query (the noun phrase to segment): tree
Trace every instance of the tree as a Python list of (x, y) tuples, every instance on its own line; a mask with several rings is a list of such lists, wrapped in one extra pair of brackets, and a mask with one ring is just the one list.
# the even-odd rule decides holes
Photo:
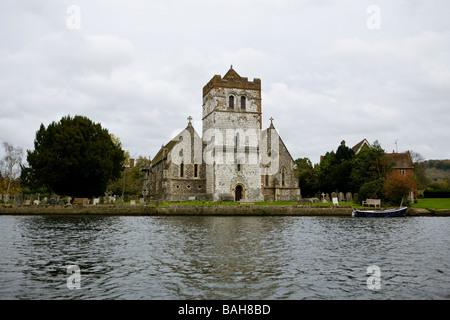
[(336, 163), (335, 159), (335, 155), (334, 151), (330, 152), (327, 152), (323, 158), (322, 158), (317, 170), (317, 177), (319, 189), (324, 192), (329, 192), (334, 191), (336, 187), (336, 183), (333, 174), (333, 167)]
[(304, 196), (312, 196), (318, 191), (317, 186), (317, 182), (314, 168), (309, 158), (299, 158), (294, 161), (294, 172), (299, 180), (299, 184), (301, 191)]
[(15, 147), (7, 142), (3, 142), (3, 146), (5, 150), (5, 154), (4, 158), (0, 162), (0, 180), (2, 183), (0, 186), (0, 191), (4, 192), (8, 194), (11, 190), (11, 188), (18, 177), (20, 170), (22, 159), (23, 150), (19, 147)]
[(322, 159), (317, 172), (317, 178), (319, 182), (320, 189), (325, 192), (340, 191), (344, 192), (350, 189), (349, 181), (352, 170), (352, 160), (354, 157), (354, 151), (345, 145), (345, 141), (342, 141), (340, 146), (337, 148), (336, 152), (327, 152), (325, 156)]
[(84, 197), (98, 196), (104, 194), (108, 181), (118, 178), (123, 168), (124, 154), (119, 140), (113, 140), (107, 129), (102, 128), (100, 124), (93, 123), (88, 117), (78, 116), (72, 117), (66, 116), (58, 122), (52, 122), (46, 129), (42, 123), (36, 134), (33, 151), (27, 150), (27, 159), (29, 166), (23, 170), (22, 181), (34, 186), (42, 186), (57, 194)]
[(427, 186), (431, 184), (431, 180), (426, 174), (427, 165), (425, 161), (425, 160), (421, 154), (417, 152), (411, 151), (410, 153), (413, 161), (414, 167), (414, 177), (417, 183), (417, 187), (422, 190), (426, 188)]
[(353, 192), (358, 192), (361, 187), (366, 183), (376, 180), (384, 179), (386, 175), (392, 172), (395, 162), (391, 159), (386, 157), (384, 149), (382, 149), (378, 141), (375, 141), (371, 147), (364, 149), (353, 158), (352, 165), (352, 171), (350, 177), (350, 183)]
[(403, 199), (409, 195), (411, 191), (415, 190), (417, 186), (415, 181), (413, 177), (402, 175), (400, 172), (396, 171), (387, 176), (383, 184), (383, 189), (382, 187), (383, 194), (385, 199), (393, 203), (400, 203)]
[(129, 194), (127, 195), (136, 196), (142, 193), (143, 181), (145, 174), (140, 170), (149, 165), (150, 160), (144, 157), (140, 156), (136, 160), (135, 165), (131, 166), (130, 160), (125, 161), (125, 168), (122, 172), (120, 178), (110, 182), (108, 185), (107, 190), (113, 194), (119, 195)]

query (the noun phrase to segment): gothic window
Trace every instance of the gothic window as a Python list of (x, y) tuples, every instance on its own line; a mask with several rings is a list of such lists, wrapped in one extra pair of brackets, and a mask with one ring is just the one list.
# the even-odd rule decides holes
[(237, 132), (235, 138), (235, 146), (239, 146), (239, 132)]
[(237, 171), (240, 172), (241, 170), (241, 165), (240, 160), (237, 160)]
[(266, 169), (265, 176), (265, 183), (264, 183), (267, 188), (269, 185), (269, 176), (267, 171)]
[(180, 177), (184, 177), (184, 163), (181, 163), (180, 166)]
[(194, 164), (194, 177), (197, 178), (198, 176), (198, 164)]
[(234, 109), (234, 96), (230, 95), (229, 98), (229, 109)]
[(246, 98), (245, 96), (241, 96), (241, 110), (245, 110), (246, 108)]
[(286, 170), (284, 167), (282, 170), (282, 174), (281, 178), (282, 182), (282, 187), (285, 187), (285, 174)]

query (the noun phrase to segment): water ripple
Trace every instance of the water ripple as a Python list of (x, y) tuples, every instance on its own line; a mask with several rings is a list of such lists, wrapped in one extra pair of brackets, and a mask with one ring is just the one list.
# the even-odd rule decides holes
[[(450, 299), (449, 273), (450, 227), (448, 218), (363, 219), (328, 217), (81, 217), (26, 217), (0, 216), (0, 232), (2, 239), (0, 246), (0, 299)], [(381, 271), (381, 289), (369, 290), (367, 286), (367, 266), (377, 265)], [(72, 290), (67, 287), (68, 265), (79, 265), (81, 272), (81, 288)]]

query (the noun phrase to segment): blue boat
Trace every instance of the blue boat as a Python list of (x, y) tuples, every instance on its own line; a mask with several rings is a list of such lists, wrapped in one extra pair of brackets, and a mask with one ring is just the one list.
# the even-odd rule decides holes
[(352, 216), (357, 217), (402, 217), (406, 215), (406, 213), (407, 207), (401, 207), (396, 209), (378, 210), (362, 210), (354, 209), (352, 213)]

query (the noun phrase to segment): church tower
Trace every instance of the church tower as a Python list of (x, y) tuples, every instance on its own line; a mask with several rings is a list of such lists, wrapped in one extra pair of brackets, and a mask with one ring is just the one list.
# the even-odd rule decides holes
[(240, 75), (231, 67), (222, 79), (221, 75), (215, 75), (203, 88), (203, 109), (202, 118), (203, 124), (204, 158), (206, 178), (206, 194), (214, 200), (247, 201), (263, 201), (260, 160), (259, 159), (259, 144), (262, 125), (261, 100), (261, 80), (256, 78), (251, 81)]

